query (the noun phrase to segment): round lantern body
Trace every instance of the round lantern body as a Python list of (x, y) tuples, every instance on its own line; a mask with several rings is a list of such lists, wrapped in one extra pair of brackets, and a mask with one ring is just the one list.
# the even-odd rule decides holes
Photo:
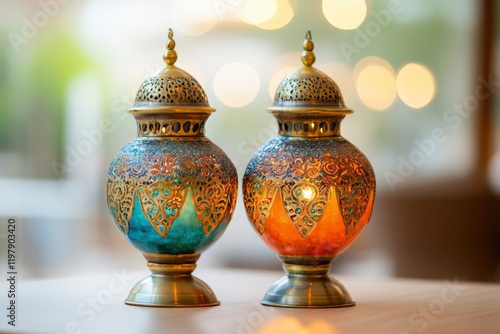
[(292, 307), (333, 307), (354, 305), (349, 293), (339, 282), (328, 276), (331, 261), (354, 242), (370, 219), (375, 195), (375, 176), (368, 159), (352, 144), (340, 135), (340, 124), (343, 118), (352, 111), (345, 107), (341, 93), (336, 83), (324, 73), (312, 67), (314, 60), (312, 39), (309, 32), (304, 45), (303, 60), (304, 66), (286, 77), (276, 91), (274, 106), (268, 109), (278, 120), (279, 136), (265, 144), (250, 160), (243, 178), (243, 196), (248, 217), (262, 239), (282, 260), (288, 275), (273, 285), (264, 297), (263, 304)]
[(237, 176), (234, 166), (223, 151), (205, 137), (198, 137), (193, 140), (177, 140), (173, 138), (138, 138), (123, 147), (111, 164), (108, 174), (107, 192), (109, 209), (118, 228), (124, 237), (141, 252), (147, 254), (194, 254), (203, 252), (222, 235), (232, 216), (236, 198)]
[(255, 228), (259, 233), (262, 239), (272, 250), (281, 255), (337, 255), (347, 248), (358, 236), (368, 222), (372, 209), (374, 197), (374, 175), (370, 164), (364, 155), (353, 145), (342, 137), (317, 140), (295, 140), (291, 137), (280, 136), (264, 145), (251, 160), (247, 168), (243, 181), (244, 196), (247, 212)]

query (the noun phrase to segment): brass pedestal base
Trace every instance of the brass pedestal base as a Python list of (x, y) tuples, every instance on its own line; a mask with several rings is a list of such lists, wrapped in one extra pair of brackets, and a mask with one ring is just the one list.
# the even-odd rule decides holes
[(196, 262), (201, 254), (162, 255), (152, 254), (144, 254), (148, 262), (148, 266), (152, 274), (138, 282), (132, 289), (125, 303), (131, 305), (158, 307), (200, 307), (221, 305), (211, 289), (205, 282), (191, 275), (196, 267)]
[(275, 282), (267, 292), (262, 301), (262, 305), (285, 307), (312, 308), (343, 307), (354, 306), (355, 302), (351, 298), (346, 288), (338, 281), (328, 276), (331, 262), (335, 256), (283, 256), (278, 256), (284, 262), (283, 266), (288, 275)]

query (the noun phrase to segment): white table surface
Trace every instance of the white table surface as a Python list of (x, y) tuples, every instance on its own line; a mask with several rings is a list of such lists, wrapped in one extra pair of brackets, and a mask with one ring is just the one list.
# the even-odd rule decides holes
[[(111, 270), (106, 274), (46, 280), (19, 281), (17, 287), (18, 293), (16, 327), (8, 326), (6, 315), (0, 316), (0, 332), (5, 333), (216, 333), (266, 334), (285, 333), (295, 334), (324, 333), (382, 333), (386, 334), (423, 333), (500, 333), (500, 284), (481, 284), (465, 282), (347, 277), (336, 276), (348, 289), (357, 303), (355, 307), (331, 309), (294, 309), (266, 307), (259, 303), (268, 287), (284, 273), (275, 271), (238, 270), (219, 268), (198, 268), (194, 273), (210, 285), (221, 302), (218, 307), (177, 309), (129, 306), (122, 303), (135, 282), (147, 275), (148, 271), (134, 272)], [(2, 306), (6, 303), (6, 283), (0, 283)]]

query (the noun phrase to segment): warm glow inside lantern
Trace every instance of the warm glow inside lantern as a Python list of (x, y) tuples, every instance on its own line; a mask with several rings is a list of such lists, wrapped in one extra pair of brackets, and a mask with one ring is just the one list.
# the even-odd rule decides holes
[(264, 297), (263, 304), (292, 307), (334, 307), (355, 305), (350, 296), (341, 283), (328, 276), (331, 261), (354, 242), (370, 219), (375, 195), (375, 179), (373, 170), (367, 158), (352, 144), (340, 135), (340, 124), (343, 118), (353, 110), (346, 108), (338, 85), (325, 74), (312, 66), (315, 60), (311, 35), (307, 32), (302, 59), (304, 66), (286, 76), (277, 89), (273, 106), (267, 109), (278, 119), (279, 136), (262, 147), (250, 161), (243, 179), (243, 194), (248, 217), (264, 242), (276, 253), (283, 262), (288, 275), (274, 284)]

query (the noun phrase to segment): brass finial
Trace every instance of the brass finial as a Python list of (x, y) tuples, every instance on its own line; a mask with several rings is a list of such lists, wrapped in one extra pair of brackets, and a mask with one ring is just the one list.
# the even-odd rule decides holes
[(303, 44), (303, 48), (304, 50), (302, 53), (302, 61), (305, 66), (312, 66), (316, 60), (314, 52), (313, 53), (314, 45), (312, 38), (311, 31), (309, 30), (306, 35), (306, 39)]
[(175, 46), (175, 42), (173, 39), (173, 31), (170, 27), (168, 31), (168, 36), (169, 40), (167, 44), (167, 49), (164, 54), (163, 58), (166, 64), (169, 65), (174, 65), (177, 59), (177, 54), (175, 50), (174, 51)]

